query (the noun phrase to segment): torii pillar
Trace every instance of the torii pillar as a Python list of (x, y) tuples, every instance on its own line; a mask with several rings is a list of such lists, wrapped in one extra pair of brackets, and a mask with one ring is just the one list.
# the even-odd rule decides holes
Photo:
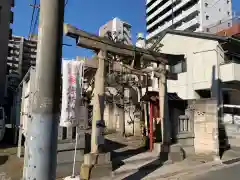
[(105, 80), (104, 78), (105, 60), (107, 53), (106, 51), (100, 50), (98, 54), (98, 66), (97, 71), (95, 75), (94, 88), (94, 95), (93, 102), (94, 100), (93, 113), (92, 126), (91, 145), (91, 153), (99, 153), (100, 149), (104, 144), (104, 129), (105, 125), (104, 120), (105, 92), (104, 82)]

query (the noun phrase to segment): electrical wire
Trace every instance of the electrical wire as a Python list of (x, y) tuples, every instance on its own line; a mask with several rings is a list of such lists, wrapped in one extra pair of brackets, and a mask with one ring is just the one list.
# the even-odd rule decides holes
[(65, 4), (65, 8), (66, 7), (69, 1), (70, 0), (66, 0)]
[(29, 31), (28, 35), (28, 39), (29, 39), (31, 34), (33, 23), (35, 12), (36, 8), (37, 0), (34, 0), (33, 8), (31, 18)]
[(34, 34), (36, 30), (39, 18), (40, 11), (40, 7), (39, 9), (38, 7), (37, 12), (34, 24), (33, 29), (31, 33), (32, 34)]
[(218, 2), (220, 2), (220, 0), (218, 0), (212, 4), (209, 8), (211, 8), (215, 7)]

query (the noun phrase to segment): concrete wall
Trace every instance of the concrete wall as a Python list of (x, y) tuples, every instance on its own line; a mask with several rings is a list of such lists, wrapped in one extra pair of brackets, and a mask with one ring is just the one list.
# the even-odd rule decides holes
[[(232, 23), (232, 1), (230, 0), (229, 1), (225, 0), (202, 0), (200, 1), (202, 9), (201, 13), (202, 25), (204, 31), (206, 31), (206, 28), (210, 28), (208, 29), (213, 33), (220, 31), (220, 30), (228, 28), (228, 24), (229, 22), (231, 27)], [(212, 27), (217, 25), (215, 24), (222, 24), (219, 26), (216, 27), (218, 28), (214, 28)], [(208, 19), (207, 17), (208, 15)]]
[[(122, 120), (122, 109), (117, 107), (116, 105), (111, 104), (107, 104), (105, 107), (104, 114), (104, 118), (105, 124), (108, 130), (120, 131), (120, 123)], [(134, 113), (135, 107), (133, 106), (129, 106), (125, 107), (125, 133), (131, 135), (139, 135), (141, 134), (140, 125), (140, 118), (135, 116)]]
[(6, 76), (6, 67), (8, 52), (8, 43), (10, 32), (10, 27), (11, 9), (11, 5), (12, 1), (10, 0), (1, 0), (0, 3), (0, 104), (3, 104), (4, 102), (4, 96)]
[(120, 108), (119, 108), (115, 105), (111, 104), (107, 104), (105, 107), (104, 114), (104, 118), (105, 124), (107, 128), (107, 129), (112, 130), (120, 131), (119, 130), (119, 123), (121, 119), (120, 112)]
[[(163, 47), (161, 49), (161, 53), (180, 54), (184, 54), (186, 59), (187, 68), (187, 72), (179, 73), (178, 76), (178, 80), (168, 80), (168, 92), (177, 93), (180, 98), (185, 99), (196, 99), (200, 98), (195, 91), (198, 90), (209, 89), (212, 87), (213, 75), (213, 68), (217, 66), (218, 61), (220, 63), (224, 61), (224, 57), (223, 52), (218, 46), (219, 45), (217, 41), (203, 39), (176, 35), (167, 34), (162, 40)], [(214, 72), (214, 75), (217, 79), (218, 73), (217, 67)]]
[(240, 64), (232, 63), (228, 63), (230, 64), (224, 64), (220, 66), (220, 69), (222, 83), (223, 82), (236, 81), (240, 81)]
[(198, 154), (218, 154), (219, 152), (218, 130), (218, 126), (217, 105), (217, 101), (213, 99), (201, 99), (203, 100), (199, 100), (195, 101), (193, 106), (194, 110), (194, 131), (195, 137), (194, 141), (195, 153)]

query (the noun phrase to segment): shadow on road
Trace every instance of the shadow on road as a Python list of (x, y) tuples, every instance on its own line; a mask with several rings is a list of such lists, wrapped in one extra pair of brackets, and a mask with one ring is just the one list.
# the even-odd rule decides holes
[(0, 165), (2, 165), (6, 163), (8, 159), (8, 156), (6, 155), (2, 156), (0, 156)]
[(146, 152), (146, 148), (142, 147), (141, 147), (137, 149), (132, 149), (120, 152), (115, 152), (113, 151), (111, 156), (113, 165), (113, 171), (114, 171), (119, 168), (123, 165), (125, 164), (123, 160), (127, 159), (133, 156), (135, 156), (141, 153)]
[[(139, 179), (141, 179), (145, 177), (153, 172), (159, 168), (162, 167), (165, 162), (168, 161), (168, 156), (169, 152), (164, 152), (163, 148), (165, 147), (161, 146), (162, 149), (160, 154), (159, 159), (157, 159), (149, 163), (144, 165), (138, 169), (138, 171), (132, 174), (127, 177), (124, 178), (124, 180)], [(168, 147), (167, 149), (169, 149)]]
[[(124, 160), (129, 158), (133, 156), (135, 156), (139, 154), (147, 151), (147, 148), (142, 145), (135, 148), (128, 148), (130, 143), (130, 147), (131, 145), (131, 139), (129, 139), (120, 137), (116, 139), (118, 139), (118, 142), (114, 141), (109, 138), (106, 138), (105, 141), (105, 147), (104, 151), (107, 152), (111, 152), (111, 158), (113, 171), (119, 168), (123, 165), (125, 164), (124, 161)], [(90, 133), (86, 133), (86, 149), (85, 153), (90, 153), (91, 141), (91, 135)], [(120, 149), (125, 148), (122, 150)], [(118, 134), (115, 135), (118, 136)]]

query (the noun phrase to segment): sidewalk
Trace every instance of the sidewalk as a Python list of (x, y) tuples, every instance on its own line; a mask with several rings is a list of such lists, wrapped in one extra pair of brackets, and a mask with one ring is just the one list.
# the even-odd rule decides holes
[[(6, 148), (0, 149), (0, 180), (3, 173), (4, 179), (8, 180), (19, 180), (22, 178), (22, 174), (24, 159), (22, 158), (18, 158), (16, 154), (17, 154), (17, 148), (15, 147), (11, 148)], [(58, 179), (62, 179), (62, 178), (70, 175), (72, 174), (68, 172), (72, 172), (72, 164), (58, 164), (57, 171), (57, 177)], [(78, 161), (76, 164), (76, 172), (79, 172), (81, 164)], [(73, 157), (68, 157), (71, 158)]]
[(5, 179), (11, 178), (11, 180), (20, 180), (22, 176), (23, 159), (20, 159), (16, 156), (17, 148), (13, 147), (15, 148), (11, 148), (1, 149), (0, 152), (0, 171), (1, 175), (3, 172), (5, 175)]
[(159, 154), (155, 152), (150, 152), (143, 149), (141, 147), (140, 139), (131, 139), (122, 138), (115, 135), (117, 134), (113, 134), (107, 136), (108, 141), (110, 141), (109, 146), (113, 150), (113, 154), (112, 158), (113, 168), (112, 179), (116, 180), (129, 179), (151, 179), (155, 180), (156, 179), (170, 177), (183, 172), (188, 171), (199, 166), (205, 166), (209, 167), (221, 164), (221, 162), (211, 162), (212, 158), (209, 158), (205, 156), (198, 156), (190, 157), (181, 162), (175, 163), (173, 165), (171, 161), (162, 162), (159, 158)]
[(163, 164), (154, 154), (149, 152), (141, 153), (135, 156), (133, 156), (125, 160), (123, 160), (124, 164), (118, 169), (113, 172), (113, 179), (119, 180), (126, 179), (132, 179), (155, 180), (185, 180), (190, 179), (195, 176), (212, 171), (222, 169), (233, 166), (236, 164), (240, 163), (240, 152), (233, 149), (225, 152), (225, 153), (221, 160), (217, 161), (211, 161), (210, 158), (203, 156), (193, 156), (188, 158), (181, 162), (172, 164), (167, 163)]
[(167, 178), (186, 172), (192, 171), (196, 169), (202, 168), (206, 168), (207, 169), (211, 167), (222, 166), (221, 162), (207, 162), (205, 163), (202, 161), (190, 159), (186, 159), (183, 161), (178, 163), (170, 164), (168, 163), (164, 164), (157, 158), (152, 158), (151, 161), (149, 156), (149, 160), (144, 161), (144, 159), (137, 160), (131, 161), (124, 161), (127, 163), (118, 169), (114, 171), (113, 175), (113, 179), (119, 180), (124, 179), (144, 179), (148, 180), (163, 179)]

